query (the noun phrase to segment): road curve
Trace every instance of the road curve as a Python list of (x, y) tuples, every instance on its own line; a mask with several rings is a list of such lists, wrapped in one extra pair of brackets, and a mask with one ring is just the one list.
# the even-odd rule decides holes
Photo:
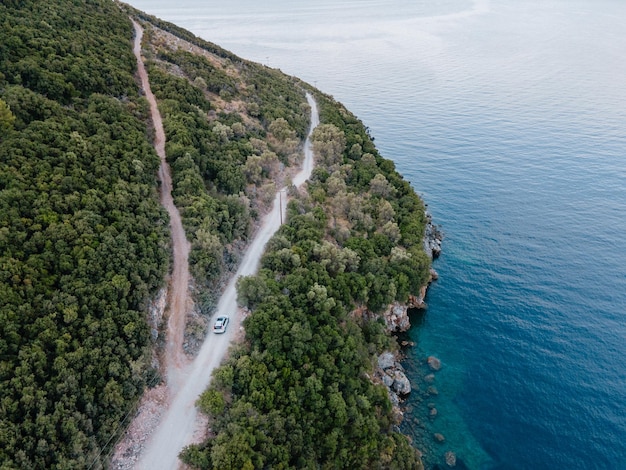
[[(260, 228), (252, 240), (236, 273), (231, 279), (220, 299), (215, 315), (226, 315), (230, 317), (230, 324), (225, 334), (217, 335), (209, 332), (197, 357), (179, 376), (179, 386), (160, 422), (147, 443), (136, 468), (148, 470), (169, 470), (177, 468), (181, 465), (177, 457), (183, 447), (191, 442), (196, 426), (197, 410), (195, 404), (198, 397), (209, 385), (213, 370), (220, 365), (236, 332), (240, 329), (241, 321), (236, 302), (236, 281), (238, 277), (254, 274), (258, 269), (261, 256), (268, 241), (278, 229), (286, 213), (286, 204), (285, 187), (276, 194), (272, 210), (264, 218)], [(304, 152), (305, 156), (301, 171), (291, 180), (296, 187), (301, 186), (310, 176), (314, 166), (312, 146), (310, 140), (311, 132), (319, 123), (319, 115), (316, 102), (308, 92), (306, 97), (311, 109), (311, 126), (305, 144)]]
[(166, 350), (164, 355), (167, 374), (167, 384), (170, 391), (175, 390), (179, 385), (179, 372), (186, 364), (186, 359), (182, 347), (184, 335), (186, 312), (192, 302), (189, 293), (189, 274), (188, 257), (190, 249), (190, 245), (186, 238), (179, 212), (173, 201), (172, 194), (172, 182), (170, 168), (166, 160), (165, 145), (165, 135), (162, 123), (162, 119), (157, 106), (156, 100), (151, 90), (147, 73), (141, 55), (141, 42), (143, 34), (143, 30), (137, 22), (131, 19), (136, 33), (133, 50), (137, 60), (138, 71), (142, 86), (150, 106), (151, 116), (155, 132), (154, 147), (160, 159), (159, 177), (161, 184), (161, 203), (169, 214), (173, 256), (173, 264), (170, 282), (168, 303), (169, 307)]

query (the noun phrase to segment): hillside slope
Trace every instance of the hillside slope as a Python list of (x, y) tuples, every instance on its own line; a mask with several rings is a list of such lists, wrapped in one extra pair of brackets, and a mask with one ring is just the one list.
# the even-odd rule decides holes
[(312, 135), (317, 163), (306, 191), (292, 191), (293, 201), (289, 204), (287, 221), (268, 245), (258, 275), (239, 279), (238, 287), (240, 303), (252, 310), (245, 324), (246, 340), (234, 350), (226, 364), (215, 373), (212, 384), (199, 400), (199, 406), (209, 417), (209, 439), (201, 445), (189, 446), (183, 453), (183, 460), (196, 468), (384, 468), (407, 469), (422, 468), (418, 453), (396, 429), (397, 419), (385, 387), (373, 379), (376, 357), (384, 351), (397, 348), (378, 313), (393, 301), (405, 302), (428, 282), (430, 261), (423, 251), (425, 216), (423, 204), (407, 182), (395, 171), (393, 163), (380, 157), (362, 123), (331, 98), (318, 94), (322, 123)]
[(151, 338), (146, 314), (149, 299), (164, 282), (169, 266), (167, 216), (158, 203), (156, 176), (159, 160), (152, 148), (148, 110), (136, 80), (129, 13), (146, 28), (144, 47), (152, 89), (158, 100), (167, 138), (166, 156), (172, 168), (173, 194), (191, 245), (190, 259), (197, 309), (188, 322), (188, 353), (203, 336), (221, 286), (240, 260), (242, 250), (278, 187), (289, 183), (289, 174), (299, 161), (309, 113), (303, 89), (316, 92), (324, 124), (315, 139), (319, 165), (307, 189), (293, 196), (286, 225), (270, 244), (260, 275), (240, 281), (241, 301), (255, 311), (246, 322), (246, 337), (201, 400), (201, 407), (211, 415), (211, 440), (185, 451), (186, 461), (201, 468), (263, 467), (420, 468), (419, 457), (404, 437), (395, 431), (393, 411), (384, 387), (371, 381), (375, 355), (394, 346), (382, 323), (355, 317), (354, 310), (378, 312), (393, 300), (405, 300), (427, 282), (429, 262), (421, 248), (425, 220), (423, 204), (389, 161), (380, 157), (363, 125), (340, 105), (292, 77), (242, 59), (175, 26), (106, 0), (44, 2), (11, 0), (0, 7), (0, 231), (0, 468), (101, 468), (142, 391), (160, 380), (151, 352), (160, 345)]
[(146, 134), (146, 107), (134, 79), (135, 62), (130, 45), (132, 36), (129, 18), (110, 1), (72, 2), (13, 1), (0, 4), (0, 108), (4, 117), (0, 137), (0, 404), (0, 468), (101, 468), (108, 444), (122, 429), (119, 425), (154, 373), (150, 368), (149, 333), (145, 312), (149, 294), (162, 285), (167, 269), (167, 216), (158, 204), (156, 174), (159, 163)]

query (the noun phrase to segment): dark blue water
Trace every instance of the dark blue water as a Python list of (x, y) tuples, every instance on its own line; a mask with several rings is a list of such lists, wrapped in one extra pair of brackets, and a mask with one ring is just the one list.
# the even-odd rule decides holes
[[(441, 277), (429, 290), (427, 314), (415, 317), (410, 337), (418, 344), (407, 352), (406, 366), (413, 382), (421, 388), (409, 398), (404, 430), (414, 434), (429, 464), (441, 463), (444, 452), (452, 449), (467, 467), (497, 469), (626, 469), (626, 25), (626, 3), (614, 0), (584, 1), (424, 1), (396, 0), (293, 2), (240, 0), (214, 6), (198, 0), (160, 1), (134, 0), (132, 4), (188, 28), (238, 54), (300, 76), (348, 105), (370, 128), (382, 153), (392, 160), (428, 203), (430, 211), (445, 232), (444, 251), (435, 266)], [(433, 383), (439, 394), (426, 394), (424, 358), (433, 353), (444, 363)], [(441, 432), (447, 440), (439, 445), (431, 436)], [(437, 418), (428, 417), (429, 405), (437, 407)]]

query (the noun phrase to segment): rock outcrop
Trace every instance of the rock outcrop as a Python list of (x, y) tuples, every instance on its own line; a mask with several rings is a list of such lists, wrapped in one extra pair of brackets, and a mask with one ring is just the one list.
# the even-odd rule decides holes
[(432, 223), (432, 217), (427, 210), (426, 215), (427, 223), (425, 229), (425, 233), (423, 242), (424, 244), (424, 249), (426, 253), (431, 259), (435, 259), (440, 255), (441, 251), (441, 245), (443, 238), (443, 233), (440, 228), (440, 227)]
[(424, 301), (424, 298), (426, 294), (427, 286), (424, 286), (420, 291), (419, 296), (414, 295), (410, 295), (406, 303), (394, 302), (380, 315), (369, 312), (364, 312), (370, 319), (375, 320), (382, 316), (388, 331), (392, 333), (405, 332), (411, 327), (408, 311), (410, 309), (425, 309), (427, 305)]
[(375, 373), (375, 377), (387, 388), (390, 400), (396, 410), (395, 414), (400, 422), (403, 415), (398, 407), (404, 397), (411, 393), (412, 389), (410, 382), (407, 377), (401, 364), (398, 355), (391, 352), (385, 352), (378, 356), (378, 367)]
[(378, 367), (384, 371), (393, 367), (396, 363), (397, 362), (395, 357), (393, 353), (389, 352), (383, 352), (378, 358)]
[(393, 333), (396, 332), (402, 332), (407, 331), (410, 327), (410, 322), (407, 311), (408, 310), (407, 306), (398, 302), (394, 302), (382, 315), (388, 330)]
[(411, 391), (411, 386), (410, 382), (403, 371), (397, 369), (394, 373), (394, 381), (391, 388), (395, 391), (398, 396), (404, 396), (408, 395)]

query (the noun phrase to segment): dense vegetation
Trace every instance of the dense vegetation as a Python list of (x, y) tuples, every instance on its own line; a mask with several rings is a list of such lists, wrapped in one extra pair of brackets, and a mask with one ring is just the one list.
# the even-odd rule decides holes
[(405, 301), (427, 282), (429, 261), (423, 251), (424, 209), (421, 200), (394, 169), (393, 163), (380, 157), (362, 124), (339, 104), (319, 95), (322, 123), (314, 133), (317, 166), (307, 192), (295, 195), (288, 208), (288, 221), (268, 245), (259, 275), (238, 280), (239, 301), (254, 311), (245, 321), (246, 339), (216, 373), (209, 389), (200, 397), (199, 406), (210, 418), (210, 437), (205, 443), (188, 447), (181, 455), (193, 467), (210, 469), (233, 468), (385, 468), (410, 469), (422, 467), (416, 452), (405, 437), (394, 430), (394, 414), (385, 388), (371, 380), (376, 354), (393, 347), (381, 321), (366, 320), (356, 314), (355, 306), (377, 312), (394, 300)]
[[(147, 104), (138, 92), (131, 43), (133, 34), (127, 11), (146, 22), (145, 48), (151, 84), (163, 116), (175, 195), (192, 248), (190, 260), (202, 312), (210, 312), (220, 280), (235, 264), (254, 223), (278, 188), (288, 182), (282, 170), (297, 163), (309, 119), (302, 83), (275, 70), (247, 62), (170, 24), (106, 0), (40, 2), (33, 0), (10, 0), (0, 3), (0, 335), (0, 468), (101, 468), (128, 412), (154, 373), (149, 366), (151, 345), (145, 315), (147, 299), (162, 282), (167, 269), (167, 215), (158, 205), (156, 174), (159, 162), (149, 142)], [(394, 430), (394, 415), (384, 387), (370, 381), (374, 355), (393, 346), (381, 322), (366, 320), (354, 314), (355, 308), (378, 312), (393, 300), (405, 300), (427, 281), (429, 261), (420, 248), (425, 222), (422, 202), (395, 170), (392, 162), (381, 158), (361, 122), (332, 100), (319, 94), (323, 125), (314, 133), (318, 166), (305, 193), (294, 192), (287, 223), (269, 245), (259, 275), (239, 280), (240, 301), (255, 311), (246, 321), (246, 341), (235, 350), (199, 403), (210, 418), (212, 437), (204, 444), (186, 449), (185, 460), (201, 468), (419, 468), (419, 460), (406, 438)]]
[[(134, 12), (147, 23), (144, 46), (152, 89), (158, 99), (167, 139), (167, 157), (172, 169), (175, 202), (181, 213), (188, 238), (192, 245), (190, 268), (198, 287), (196, 299), (202, 313), (211, 313), (224, 274), (235, 267), (254, 221), (273, 198), (280, 181), (280, 169), (294, 164), (300, 154), (298, 150), (308, 125), (307, 107), (303, 91), (294, 85), (294, 80), (277, 71), (244, 61), (214, 45), (199, 39), (175, 26), (139, 12)], [(191, 45), (198, 46), (190, 52)]]
[(159, 161), (146, 136), (147, 103), (140, 98), (133, 74), (137, 64), (131, 50), (132, 28), (129, 20), (113, 2), (94, 0), (86, 2), (60, 1), (50, 2), (19, 0), (0, 3), (0, 273), (0, 469), (101, 468), (111, 439), (123, 430), (119, 425), (149, 379), (149, 333), (144, 314), (149, 293), (162, 284), (167, 267), (167, 215), (160, 209), (156, 189), (156, 173)]
[[(308, 189), (289, 209), (289, 222), (268, 248), (260, 276), (241, 279), (239, 287), (241, 301), (256, 311), (246, 323), (247, 343), (238, 348), (201, 400), (201, 408), (212, 416), (211, 429), (217, 436), (202, 446), (189, 447), (184, 456), (190, 464), (204, 468), (409, 468), (419, 467), (419, 458), (404, 436), (393, 431), (394, 417), (386, 390), (367, 379), (374, 355), (392, 346), (381, 322), (355, 321), (348, 312), (357, 304), (377, 312), (396, 299), (405, 301), (427, 281), (429, 262), (422, 250), (424, 207), (409, 185), (396, 173), (392, 163), (380, 157), (360, 121), (326, 97), (322, 101), (323, 125), (315, 133), (316, 151), (321, 163)], [(251, 219), (273, 198), (277, 184), (281, 184), (279, 166), (294, 164), (308, 122), (300, 83), (264, 67), (242, 61), (163, 22), (144, 16), (149, 21), (147, 39), (153, 59), (149, 70), (153, 90), (157, 96), (168, 140), (167, 153), (173, 170), (176, 200), (192, 245), (192, 273), (206, 287), (199, 296), (204, 310), (211, 310), (210, 290), (225, 268), (237, 260), (236, 241), (246, 237)], [(189, 41), (180, 48), (178, 37)]]

